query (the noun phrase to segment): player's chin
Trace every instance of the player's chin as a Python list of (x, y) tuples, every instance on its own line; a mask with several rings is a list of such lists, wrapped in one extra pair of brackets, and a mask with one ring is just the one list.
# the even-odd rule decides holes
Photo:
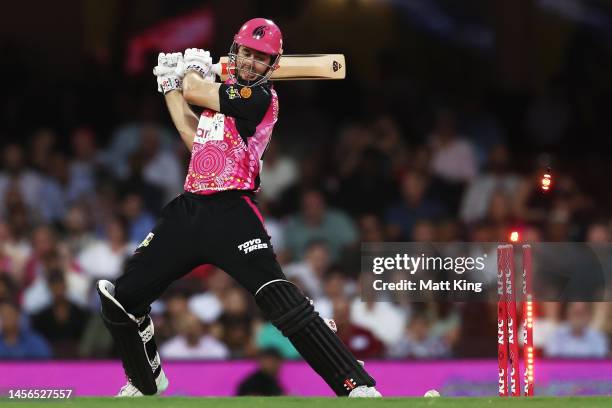
[(252, 81), (256, 80), (258, 76), (254, 74), (245, 73), (241, 73), (241, 79), (245, 81)]

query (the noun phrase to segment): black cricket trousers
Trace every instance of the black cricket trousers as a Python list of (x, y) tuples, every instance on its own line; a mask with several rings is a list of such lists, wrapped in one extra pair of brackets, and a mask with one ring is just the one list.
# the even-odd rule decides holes
[(201, 264), (212, 264), (224, 270), (253, 295), (264, 284), (275, 279), (286, 279), (277, 261), (260, 213), (251, 192), (232, 190), (206, 196), (185, 192), (177, 197), (163, 208), (160, 218), (154, 228), (127, 261), (123, 275), (116, 280), (115, 296), (128, 312), (138, 317), (149, 313), (151, 303), (160, 297), (169, 285)]

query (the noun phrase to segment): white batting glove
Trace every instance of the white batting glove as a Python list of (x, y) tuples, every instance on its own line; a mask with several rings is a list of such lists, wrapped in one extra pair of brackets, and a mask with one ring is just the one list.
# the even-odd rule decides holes
[(202, 49), (190, 48), (185, 50), (184, 56), (185, 72), (191, 71), (195, 71), (199, 73), (202, 77), (206, 78), (210, 74), (212, 67), (212, 59), (209, 52)]
[(160, 53), (158, 56), (158, 64), (154, 69), (154, 73), (157, 77), (158, 89), (159, 92), (165, 94), (173, 90), (182, 90), (182, 78), (184, 74), (184, 67), (182, 53)]

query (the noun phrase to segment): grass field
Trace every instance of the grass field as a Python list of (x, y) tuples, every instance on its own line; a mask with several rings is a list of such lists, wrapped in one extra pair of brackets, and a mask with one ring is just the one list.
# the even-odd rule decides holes
[(139, 399), (129, 398), (124, 399), (104, 398), (74, 398), (66, 400), (16, 400), (0, 399), (0, 407), (5, 408), (45, 407), (122, 408), (204, 408), (208, 407), (223, 408), (297, 408), (307, 407), (326, 408), (380, 407), (389, 408), (475, 408), (484, 407), (489, 408), (508, 407), (551, 408), (578, 407), (612, 407), (612, 397), (565, 397), (507, 398), (391, 398), (375, 399), (319, 398), (302, 398), (280, 397), (273, 398), (255, 397), (231, 398), (216, 398), (148, 397)]

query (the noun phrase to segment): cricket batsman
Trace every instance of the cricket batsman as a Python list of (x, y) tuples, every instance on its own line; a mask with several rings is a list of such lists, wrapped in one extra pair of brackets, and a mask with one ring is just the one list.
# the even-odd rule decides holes
[[(216, 83), (209, 51), (188, 48), (185, 53), (159, 54), (157, 72), (158, 90), (163, 93), (173, 123), (192, 154), (183, 193), (165, 206), (156, 225), (127, 262), (123, 273), (114, 284), (105, 280), (97, 282), (102, 317), (118, 348), (128, 381), (117, 396), (136, 396), (160, 394), (167, 389), (169, 382), (163, 371), (154, 336), (154, 327), (149, 315), (151, 303), (159, 297), (171, 283), (201, 264), (212, 264), (224, 270), (252, 294), (263, 313), (291, 342), (309, 364), (339, 396), (360, 397), (380, 397), (373, 379), (339, 339), (329, 325), (314, 309), (312, 303), (296, 285), (287, 280), (277, 260), (255, 199), (260, 182), (261, 160), (278, 116), (278, 96), (268, 80), (282, 57), (282, 33), (273, 21), (257, 17), (246, 22), (236, 34), (228, 56), (229, 78), (225, 83)], [(205, 108), (198, 118), (189, 106), (195, 105)]]

